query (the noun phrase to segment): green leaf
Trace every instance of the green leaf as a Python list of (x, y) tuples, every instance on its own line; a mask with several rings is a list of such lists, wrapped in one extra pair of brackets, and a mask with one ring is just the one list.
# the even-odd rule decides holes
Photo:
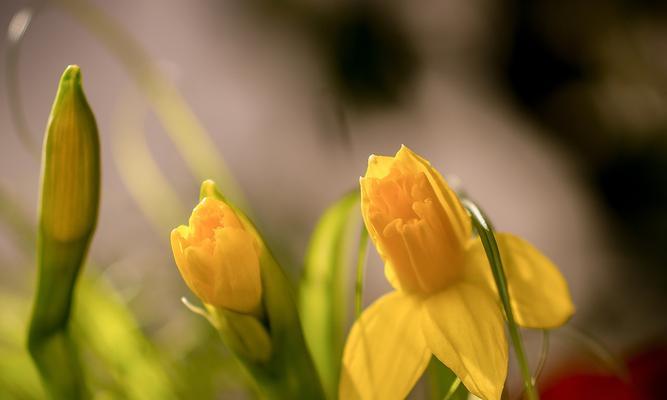
[(100, 278), (93, 279), (87, 278), (80, 281), (78, 285), (78, 300), (73, 311), (71, 330), (73, 338), (81, 348), (89, 352), (89, 361), (95, 360), (105, 373), (109, 374), (114, 382), (115, 390), (122, 394), (122, 398), (131, 400), (150, 399), (178, 399), (174, 376), (167, 373), (164, 363), (153, 346), (144, 335), (133, 316), (109, 284)]
[(429, 398), (432, 400), (466, 400), (468, 397), (468, 392), (457, 376), (452, 371), (439, 361), (436, 357), (432, 357), (427, 370), (429, 387)]
[(524, 389), (526, 396), (529, 400), (539, 400), (539, 394), (535, 387), (532, 374), (529, 368), (524, 346), (519, 327), (514, 318), (507, 282), (498, 245), (493, 232), (493, 226), (485, 215), (476, 204), (469, 199), (463, 198), (462, 203), (469, 214), (474, 228), (480, 238), (487, 256), (505, 316), (508, 329), (520, 370), (523, 381)]
[(0, 295), (0, 303), (4, 309), (0, 314), (0, 393), (7, 398), (22, 400), (45, 399), (45, 394), (41, 385), (39, 375), (25, 347), (24, 336), (30, 304), (27, 298), (3, 291)]
[(306, 338), (329, 398), (335, 398), (340, 372), (340, 365), (345, 337), (345, 325), (348, 318), (349, 291), (348, 278), (354, 264), (354, 251), (361, 219), (359, 207), (359, 191), (355, 190), (342, 198), (326, 210), (319, 220), (312, 234), (305, 261), (304, 273), (300, 288), (300, 312)]

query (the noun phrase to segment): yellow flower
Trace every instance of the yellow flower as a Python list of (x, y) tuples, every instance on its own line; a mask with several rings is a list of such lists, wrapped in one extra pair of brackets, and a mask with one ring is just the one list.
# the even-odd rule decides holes
[[(437, 171), (425, 160), (403, 146), (395, 157), (371, 156), (366, 175), (360, 180), (363, 218), (371, 238), (385, 263), (385, 274), (395, 290), (385, 295), (365, 310), (350, 332), (344, 352), (339, 395), (341, 399), (401, 399), (407, 396), (434, 355), (457, 375), (469, 391), (480, 398), (496, 400), (500, 398), (508, 367), (508, 346), (504, 328), (504, 318), (491, 272), (480, 240), (472, 236), (471, 221), (456, 195)], [(496, 233), (497, 239), (507, 277), (512, 306), (518, 325), (532, 328), (550, 328), (559, 326), (568, 320), (574, 311), (566, 282), (553, 264), (529, 243), (511, 234)]]
[(189, 220), (189, 226), (180, 226), (171, 232), (171, 244), (175, 260), (182, 277), (191, 290), (205, 303), (212, 306), (247, 314), (257, 314), (260, 309), (262, 290), (260, 271), (260, 245), (254, 235), (246, 230), (240, 218), (229, 205), (213, 197), (204, 197), (194, 209)]

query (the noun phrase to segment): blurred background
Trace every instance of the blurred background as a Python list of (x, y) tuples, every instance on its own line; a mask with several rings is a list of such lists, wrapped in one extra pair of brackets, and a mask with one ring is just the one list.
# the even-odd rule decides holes
[[(546, 397), (558, 398), (577, 385), (598, 385), (591, 377), (605, 376), (602, 386), (627, 388), (629, 398), (643, 398), (619, 375), (647, 381), (667, 374), (665, 301), (667, 297), (667, 6), (662, 1), (595, 0), (586, 2), (537, 0), (353, 1), (328, 2), (319, 0), (81, 1), (38, 2), (3, 0), (0, 4), (0, 24), (3, 28), (0, 98), (0, 193), (3, 202), (0, 229), (0, 287), (2, 328), (22, 335), (34, 287), (35, 267), (30, 247), (39, 187), (39, 146), (60, 74), (69, 63), (81, 65), (86, 93), (97, 118), (102, 143), (103, 179), (100, 219), (90, 252), (88, 274), (106, 277), (170, 372), (198, 384), (204, 398), (225, 398), (230, 392), (243, 397), (242, 378), (224, 370), (228, 354), (208, 324), (183, 307), (179, 298), (190, 295), (172, 260), (168, 239), (170, 228), (186, 223), (208, 165), (204, 156), (184, 155), (179, 142), (210, 137), (208, 151), (221, 155), (245, 197), (230, 192), (245, 204), (297, 284), (309, 237), (321, 212), (330, 204), (355, 187), (370, 154), (394, 154), (403, 143), (422, 155), (484, 207), (498, 230), (515, 232), (535, 244), (558, 265), (570, 284), (577, 312), (571, 324), (579, 333), (552, 332), (550, 353), (541, 382)], [(388, 289), (378, 258), (371, 249), (365, 296), (366, 304)], [(628, 370), (619, 374), (600, 353), (627, 361)], [(538, 358), (540, 336), (528, 334), (532, 357)], [(667, 398), (664, 388), (652, 387), (658, 398)]]

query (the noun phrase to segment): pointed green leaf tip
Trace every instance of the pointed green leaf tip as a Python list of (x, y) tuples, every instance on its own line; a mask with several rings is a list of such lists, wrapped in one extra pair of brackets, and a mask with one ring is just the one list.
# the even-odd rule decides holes
[(92, 233), (96, 223), (99, 199), (100, 166), (99, 141), (96, 123), (81, 86), (81, 74), (78, 65), (69, 65), (63, 73), (47, 125), (43, 150), (41, 206), (40, 222), (43, 234), (59, 241), (65, 242), (79, 239)]

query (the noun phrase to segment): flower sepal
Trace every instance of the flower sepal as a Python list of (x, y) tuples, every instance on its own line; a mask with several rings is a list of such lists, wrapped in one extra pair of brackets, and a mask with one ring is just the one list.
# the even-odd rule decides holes
[(272, 351), (271, 339), (267, 331), (261, 321), (253, 316), (239, 313), (223, 308), (218, 308), (210, 306), (206, 306), (208, 314), (207, 318), (220, 333), (226, 345), (240, 358), (246, 363), (250, 365), (256, 364), (260, 365), (265, 363), (270, 359)]

